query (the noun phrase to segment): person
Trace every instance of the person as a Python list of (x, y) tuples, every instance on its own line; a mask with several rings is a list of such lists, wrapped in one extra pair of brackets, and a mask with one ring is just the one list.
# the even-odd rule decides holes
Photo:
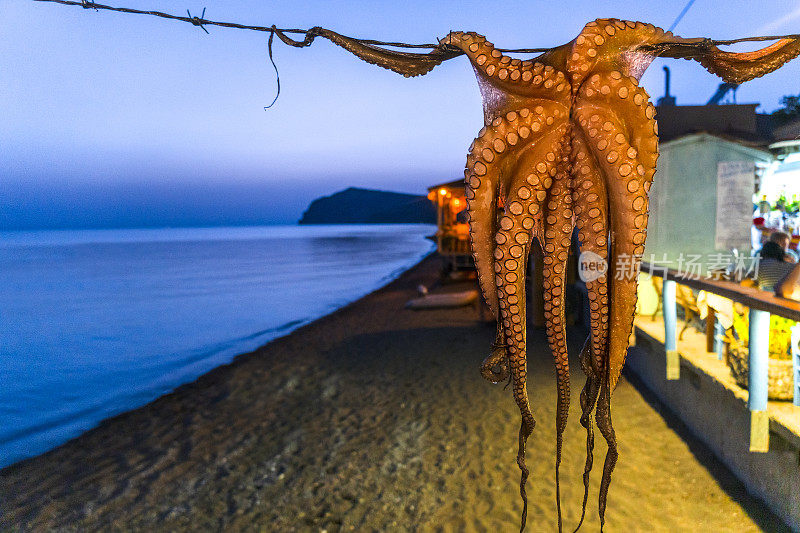
[(775, 292), (777, 296), (789, 299), (800, 301), (800, 263), (794, 265), (790, 272), (775, 285)]
[(756, 283), (759, 289), (771, 292), (775, 291), (775, 286), (789, 274), (793, 268), (794, 264), (786, 261), (786, 254), (782, 247), (777, 243), (772, 241), (767, 241), (759, 252), (759, 257), (758, 268), (756, 278)]
[(797, 262), (798, 259), (796, 255), (793, 251), (789, 249), (791, 238), (789, 234), (781, 231), (776, 231), (771, 234), (769, 240), (770, 242), (774, 242), (780, 246), (784, 250), (785, 254), (784, 260), (788, 260), (791, 262)]

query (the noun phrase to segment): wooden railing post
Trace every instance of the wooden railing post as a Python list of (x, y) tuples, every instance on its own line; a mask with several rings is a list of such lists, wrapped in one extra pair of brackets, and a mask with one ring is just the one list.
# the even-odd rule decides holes
[(722, 361), (724, 346), (724, 329), (716, 317), (716, 312), (714, 308), (708, 306), (706, 322), (706, 351), (710, 353), (715, 353), (718, 359)]
[(670, 280), (664, 279), (662, 291), (662, 308), (665, 332), (666, 370), (666, 380), (676, 380), (680, 379), (680, 358), (677, 350), (676, 329), (677, 316), (676, 293), (676, 283)]
[(711, 306), (707, 306), (707, 315), (705, 324), (706, 336), (706, 352), (713, 352), (715, 348), (715, 338), (716, 314), (715, 310)]
[(714, 326), (715, 330), (714, 339), (714, 351), (716, 352), (718, 360), (722, 360), (723, 358), (725, 333), (725, 329), (719, 321), (720, 320), (716, 320)]
[(800, 406), (800, 331), (800, 325), (795, 325), (791, 331), (791, 349), (793, 364), (793, 404), (796, 406)]
[(748, 407), (751, 413), (750, 436), (750, 452), (769, 452), (769, 418), (767, 410), (768, 394), (769, 340), (770, 316), (768, 312), (750, 308), (749, 315), (749, 387)]

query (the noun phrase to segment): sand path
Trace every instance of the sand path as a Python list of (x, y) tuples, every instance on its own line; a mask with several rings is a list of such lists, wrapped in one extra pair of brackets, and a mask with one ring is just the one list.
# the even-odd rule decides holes
[[(414, 312), (402, 309), (419, 284), (433, 282), (438, 264), (432, 257), (382, 290), (232, 363), (142, 408), (107, 421), (98, 428), (49, 453), (0, 471), (0, 528), (80, 530), (443, 531), (516, 531), (521, 507), (517, 492), (516, 439), (519, 417), (509, 391), (481, 380), (477, 369), (493, 338), (493, 327), (478, 323), (475, 309)], [(784, 531), (784, 527), (669, 415), (663, 413), (624, 379), (614, 395), (613, 408), (621, 454), (608, 501), (607, 531)], [(528, 531), (554, 531), (554, 433), (555, 375), (541, 331), (531, 330), (530, 346), (540, 348), (531, 355), (529, 389), (537, 426), (529, 445), (528, 463), (531, 468)], [(585, 434), (578, 424), (577, 394), (583, 381), (578, 365), (573, 362), (573, 406), (565, 440), (561, 487), (566, 529), (575, 527), (580, 509)], [(600, 465), (595, 468), (585, 531), (599, 531), (596, 502)], [(582, 334), (571, 332), (571, 349), (577, 354)], [(605, 445), (599, 443), (595, 464), (601, 463)]]

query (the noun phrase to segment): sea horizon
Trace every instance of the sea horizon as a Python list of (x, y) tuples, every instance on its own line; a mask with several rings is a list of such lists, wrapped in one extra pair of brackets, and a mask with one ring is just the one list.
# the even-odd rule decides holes
[(432, 251), (433, 244), (425, 238), (436, 227), (424, 224), (299, 225), (295, 223), (253, 226), (17, 230), (0, 232), (0, 264), (8, 280), (0, 289), (0, 365), (6, 385), (0, 390), (0, 467), (43, 453), (90, 429), (109, 417), (140, 407), (211, 370), (338, 309), (388, 283)]
[(240, 224), (210, 224), (188, 225), (163, 225), (141, 226), (114, 226), (92, 227), (43, 227), (21, 228), (0, 228), (0, 236), (23, 233), (56, 232), (105, 231), (146, 230), (165, 230), (198, 229), (241, 228), (250, 228), (284, 226), (292, 227), (301, 226), (380, 226), (415, 225), (415, 223), (383, 223), (361, 222), (353, 223), (349, 222), (333, 223), (310, 223), (302, 224), (298, 220), (294, 222), (266, 222), (255, 224), (246, 223)]

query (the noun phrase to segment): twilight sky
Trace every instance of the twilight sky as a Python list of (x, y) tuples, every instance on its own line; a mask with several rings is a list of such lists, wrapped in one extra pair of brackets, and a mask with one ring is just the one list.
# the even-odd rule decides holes
[[(275, 93), (275, 76), (266, 54), (267, 34), (211, 27), (209, 35), (191, 25), (152, 17), (93, 11), (27, 0), (0, 0), (0, 229), (55, 227), (116, 227), (278, 223), (296, 222), (309, 200), (353, 185), (422, 194), (428, 185), (461, 177), (468, 146), (482, 124), (481, 104), (473, 73), (465, 57), (449, 61), (423, 77), (409, 79), (365, 63), (321, 38), (306, 49), (292, 49), (275, 40), (275, 58), (281, 73), (282, 93), (275, 107), (265, 112)], [(320, 25), (350, 36), (429, 43), (453, 29), (478, 31), (500, 47), (557, 46), (572, 39), (587, 21), (600, 17), (619, 17), (669, 27), (686, 1), (610, 1), (606, 0), (490, 2), (491, 12), (479, 2), (435, 1), (223, 1), (107, 0), (114, 5), (199, 15), (205, 6), (207, 19), (304, 28)], [(689, 37), (729, 38), (800, 31), (800, 8), (796, 0), (697, 0), (674, 32)], [(705, 104), (720, 82), (693, 61), (657, 60), (641, 81), (654, 100), (663, 94), (663, 64), (672, 68), (672, 91), (680, 104)], [(737, 103), (760, 102), (762, 113), (775, 110), (782, 95), (800, 93), (800, 59), (778, 71), (739, 87)]]

